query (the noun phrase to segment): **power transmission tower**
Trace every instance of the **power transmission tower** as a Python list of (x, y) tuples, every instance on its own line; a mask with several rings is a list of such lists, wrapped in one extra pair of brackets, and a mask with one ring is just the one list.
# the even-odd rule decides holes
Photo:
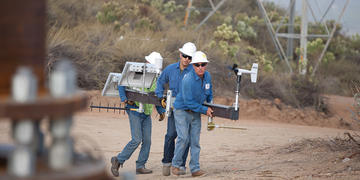
[[(288, 32), (289, 34), (293, 34), (294, 33), (294, 29), (295, 13), (295, 0), (290, 0), (289, 10), (289, 19)], [(293, 38), (288, 38), (287, 43), (287, 56), (289, 60), (293, 60), (293, 53), (294, 43)]]
[[(226, 2), (226, 0), (222, 0), (217, 4), (215, 5), (212, 0), (208, 0), (210, 5), (211, 5), (211, 9), (207, 16), (205, 17), (195, 29), (196, 32), (211, 16)], [(191, 11), (193, 8), (192, 9), (192, 4), (193, 0), (188, 0), (188, 5), (186, 9), (186, 12), (184, 20), (184, 26), (187, 26), (188, 19), (190, 16)]]
[[(288, 14), (283, 17), (279, 25), (276, 30), (274, 29), (261, 0), (256, 0), (258, 4), (260, 10), (262, 14), (271, 37), (281, 59), (285, 60), (291, 72), (292, 72), (291, 66), (289, 64), (288, 59), (292, 59), (294, 46), (293, 43), (293, 39), (300, 39), (300, 45), (299, 68), (299, 73), (303, 75), (307, 73), (307, 60), (308, 62), (307, 53), (307, 42), (309, 38), (323, 38), (327, 39), (325, 46), (320, 56), (317, 60), (315, 67), (312, 73), (314, 75), (321, 61), (336, 30), (336, 27), (339, 23), (347, 7), (350, 0), (347, 0), (341, 12), (330, 33), (330, 32), (324, 20), (335, 0), (332, 0), (319, 22), (311, 6), (307, 0), (302, 0), (301, 23), (301, 31), (299, 35), (294, 32), (294, 20), (295, 8), (296, 0), (290, 0), (289, 5)], [(308, 16), (309, 10), (316, 24), (324, 26), (327, 34), (308, 34)], [(280, 28), (282, 27), (286, 16), (289, 16), (288, 31), (287, 33), (279, 33)], [(287, 52), (285, 56), (283, 48), (278, 38), (287, 38)], [(317, 0), (313, 0), (314, 3)]]
[(307, 47), (308, 29), (308, 20), (307, 11), (308, 5), (307, 0), (302, 0), (302, 11), (301, 26), (300, 45), (300, 49), (299, 68), (299, 73), (304, 75), (305, 73), (306, 75), (307, 68), (306, 70), (307, 64)]

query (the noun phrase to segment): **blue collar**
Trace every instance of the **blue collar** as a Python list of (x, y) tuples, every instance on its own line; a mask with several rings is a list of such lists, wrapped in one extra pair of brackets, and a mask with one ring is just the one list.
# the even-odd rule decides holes
[[(193, 71), (195, 78), (195, 80), (201, 80), (201, 79), (196, 73), (194, 69)], [(206, 76), (206, 72), (208, 71), (205, 71), (203, 78), (203, 80), (207, 79), (205, 78)]]
[[(180, 69), (180, 61), (176, 63), (176, 68), (179, 69)], [(183, 71), (190, 69), (190, 66), (192, 66), (192, 64), (189, 64)]]
[(180, 69), (180, 61), (176, 63), (176, 68), (179, 69)]

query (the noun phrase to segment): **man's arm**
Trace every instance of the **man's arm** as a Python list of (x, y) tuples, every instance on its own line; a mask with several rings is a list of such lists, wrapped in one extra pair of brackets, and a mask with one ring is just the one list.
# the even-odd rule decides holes
[(168, 76), (168, 72), (166, 68), (164, 70), (159, 77), (156, 83), (155, 95), (160, 98), (163, 97), (164, 87), (165, 84), (168, 83), (169, 79)]
[(193, 85), (189, 76), (185, 76), (182, 82), (181, 89), (184, 101), (184, 104), (191, 110), (195, 112), (199, 112), (205, 114), (207, 113), (208, 107), (204, 106), (196, 101), (193, 93)]
[(209, 88), (211, 89), (209, 89), (210, 93), (206, 98), (206, 101), (209, 103), (211, 103), (213, 99), (212, 85), (210, 73), (208, 73), (209, 77), (208, 75), (208, 82), (210, 86)]
[(123, 102), (126, 100), (127, 100), (126, 94), (125, 91), (125, 87), (123, 86), (118, 86), (119, 95), (121, 99), (122, 103)]

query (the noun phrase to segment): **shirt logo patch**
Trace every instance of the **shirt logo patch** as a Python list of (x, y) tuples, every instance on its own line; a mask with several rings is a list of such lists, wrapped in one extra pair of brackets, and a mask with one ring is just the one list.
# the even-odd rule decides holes
[(205, 89), (209, 89), (210, 88), (210, 84), (208, 83), (206, 84), (205, 85)]

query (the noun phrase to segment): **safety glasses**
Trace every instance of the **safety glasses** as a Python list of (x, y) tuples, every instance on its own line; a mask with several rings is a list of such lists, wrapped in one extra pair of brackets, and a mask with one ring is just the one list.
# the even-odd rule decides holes
[(181, 52), (182, 57), (186, 59), (187, 58), (190, 60), (192, 60), (192, 57), (184, 54), (182, 53)]
[(199, 66), (204, 67), (208, 64), (206, 63), (195, 63), (193, 64), (197, 67), (201, 67)]

